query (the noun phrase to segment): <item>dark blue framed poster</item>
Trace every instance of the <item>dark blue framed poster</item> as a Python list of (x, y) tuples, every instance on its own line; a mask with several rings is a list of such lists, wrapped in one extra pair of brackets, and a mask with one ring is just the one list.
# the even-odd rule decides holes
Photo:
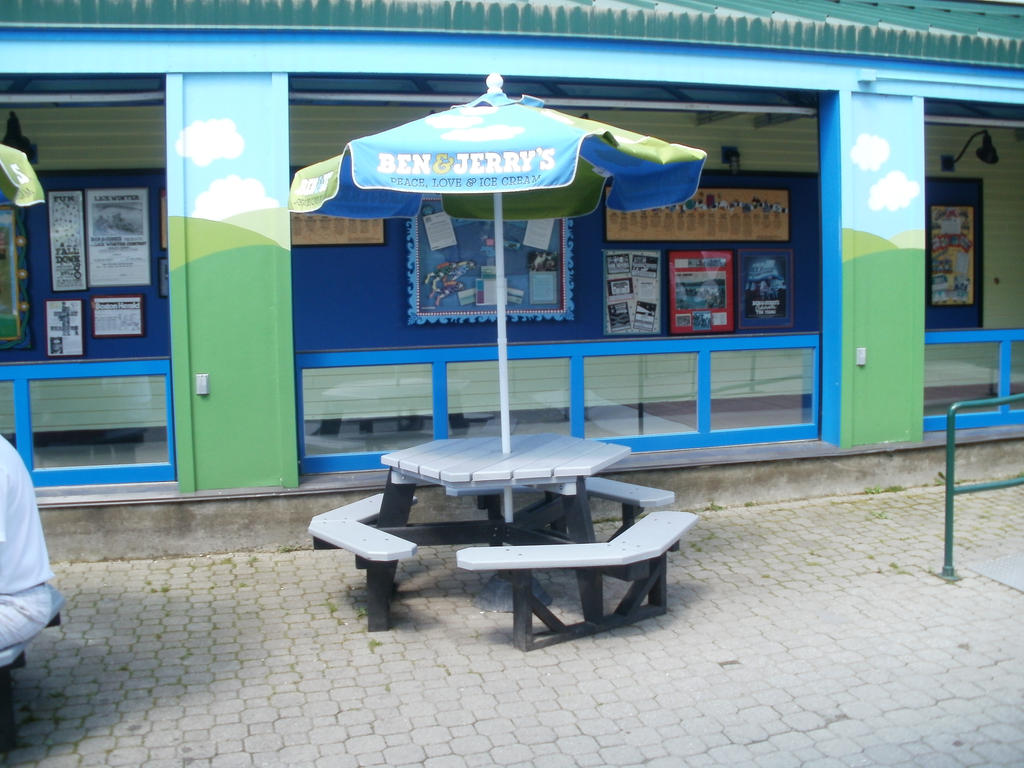
[(761, 249), (755, 250), (739, 250), (738, 255), (739, 328), (744, 329), (773, 328), (784, 328), (793, 326), (792, 297), (792, 272), (793, 254), (791, 250)]

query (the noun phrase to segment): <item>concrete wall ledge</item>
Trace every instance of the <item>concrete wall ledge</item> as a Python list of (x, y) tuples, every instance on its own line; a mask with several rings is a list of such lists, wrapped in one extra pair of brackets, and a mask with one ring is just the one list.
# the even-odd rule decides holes
[[(37, 489), (51, 559), (55, 561), (95, 561), (310, 547), (306, 529), (312, 516), (382, 489), (386, 478), (384, 470), (304, 477), (298, 488), (253, 488), (180, 494), (175, 483)], [(930, 433), (922, 444), (889, 444), (843, 449), (816, 441), (767, 445), (634, 454), (617, 466), (619, 478), (675, 491), (679, 509), (698, 510), (712, 504), (727, 506), (861, 493), (881, 489), (941, 485), (945, 466), (945, 433)], [(965, 481), (1004, 479), (1024, 472), (1024, 428), (993, 430), (962, 430), (957, 437), (957, 480)], [(447, 520), (476, 514), (472, 498), (447, 498), (438, 487), (423, 487), (418, 493), (417, 515)], [(615, 511), (611, 502), (594, 501), (595, 519)]]

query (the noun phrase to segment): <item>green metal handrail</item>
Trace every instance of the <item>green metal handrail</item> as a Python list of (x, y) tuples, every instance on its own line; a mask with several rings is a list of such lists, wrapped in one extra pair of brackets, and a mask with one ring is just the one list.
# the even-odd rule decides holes
[(963, 408), (985, 406), (998, 406), (1016, 402), (1024, 402), (1024, 394), (955, 402), (948, 408), (946, 432), (946, 466), (945, 481), (946, 485), (945, 506), (945, 547), (944, 562), (941, 577), (953, 581), (958, 579), (953, 564), (954, 500), (958, 494), (1000, 489), (1024, 484), (1024, 475), (1007, 480), (979, 483), (955, 487), (956, 413)]

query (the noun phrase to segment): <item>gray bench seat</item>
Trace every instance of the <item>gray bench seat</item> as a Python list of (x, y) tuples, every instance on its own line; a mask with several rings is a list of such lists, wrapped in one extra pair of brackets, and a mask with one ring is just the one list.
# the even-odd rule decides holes
[[(600, 498), (631, 504), (643, 508), (650, 508), (669, 505), (675, 502), (675, 495), (672, 491), (643, 486), (602, 476), (593, 476), (585, 478), (585, 484), (588, 495)], [(447, 495), (455, 496), (500, 494), (504, 487), (476, 486), (454, 487), (449, 486), (446, 490)], [(513, 486), (512, 490), (517, 493), (528, 492), (535, 492), (539, 489), (529, 486)]]
[[(24, 667), (26, 662), (25, 653), (28, 645), (34, 637), (22, 642), (0, 649), (0, 753), (12, 750), (16, 745), (16, 725), (14, 717), (11, 688), (11, 669)], [(60, 624), (60, 611), (66, 603), (61, 593), (50, 585), (47, 585), (51, 600), (51, 607), (49, 620), (46, 626), (56, 626)]]
[[(650, 513), (610, 541), (598, 543), (482, 547), (471, 547), (457, 551), (457, 563), (460, 568), (477, 571), (496, 570), (513, 584), (513, 643), (525, 651), (624, 625), (651, 616), (666, 613), (667, 553), (698, 520), (697, 516), (686, 512), (662, 510)], [(563, 623), (536, 595), (532, 586), (533, 570), (573, 569), (579, 584), (583, 620), (572, 624)], [(611, 612), (604, 610), (604, 576), (630, 582), (627, 592)], [(546, 626), (547, 632), (538, 635), (533, 628), (534, 615)]]
[(313, 538), (315, 546), (326, 544), (333, 548), (342, 548), (366, 560), (389, 562), (413, 557), (417, 550), (417, 545), (412, 542), (365, 524), (379, 514), (383, 494), (377, 494), (315, 516), (311, 520), (308, 531)]
[[(356, 555), (356, 567), (366, 571), (367, 587), (367, 617), (369, 631), (382, 631), (389, 628), (390, 607), (398, 561), (415, 556), (418, 544), (367, 524), (379, 516), (384, 494), (379, 493), (374, 495), (314, 516), (307, 530), (313, 538), (314, 549), (344, 549)], [(410, 492), (409, 504), (416, 503)]]
[(629, 504), (645, 509), (649, 508), (667, 506), (675, 502), (675, 492), (635, 484), (600, 476), (588, 477), (585, 482), (588, 494), (595, 497), (617, 501), (624, 504)]
[(357, 520), (326, 520), (310, 526), (309, 532), (314, 538), (338, 548), (344, 549), (367, 560), (388, 562), (409, 558), (416, 554), (417, 548), (416, 544), (389, 533), (374, 528)]
[[(587, 496), (618, 502), (622, 505), (622, 524), (618, 534), (630, 527), (643, 510), (669, 506), (675, 502), (675, 492), (636, 484), (601, 476), (592, 476), (584, 479)], [(472, 495), (480, 498), (479, 508), (488, 510), (491, 517), (500, 516), (500, 510), (497, 499), (503, 491), (502, 487), (477, 486), (475, 487), (447, 487), (446, 494), (453, 496), (463, 496)], [(512, 486), (513, 493), (535, 492), (543, 490), (528, 486)], [(548, 495), (549, 502), (554, 500), (552, 496)], [(542, 506), (537, 504), (533, 509), (538, 509)]]
[(354, 520), (360, 522), (365, 522), (378, 516), (383, 497), (383, 493), (376, 494), (314, 516), (310, 524), (330, 520)]
[(457, 551), (457, 564), (461, 569), (475, 570), (552, 569), (628, 565), (657, 557), (674, 545), (696, 521), (698, 517), (690, 513), (664, 510), (650, 513), (631, 527), (608, 542), (590, 543), (485, 547), (468, 548)]

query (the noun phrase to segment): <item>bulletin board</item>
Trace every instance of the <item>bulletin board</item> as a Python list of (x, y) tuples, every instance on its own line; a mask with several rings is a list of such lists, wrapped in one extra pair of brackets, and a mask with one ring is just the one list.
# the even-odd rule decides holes
[(605, 310), (605, 335), (661, 334), (661, 302), (662, 290), (661, 251), (652, 250), (603, 250)]
[(702, 188), (685, 203), (656, 209), (628, 212), (606, 209), (606, 240), (613, 241), (702, 241), (763, 242), (790, 240), (790, 194), (788, 189), (748, 188)]
[(11, 206), (0, 206), (0, 348), (7, 349), (18, 347), (29, 343), (28, 326), (29, 303), (26, 299), (26, 281), (28, 273), (24, 262), (25, 239), (18, 210)]
[[(440, 200), (428, 200), (422, 206), (420, 215), (409, 222), (409, 294), (408, 323), (412, 325), (430, 323), (494, 321), (496, 308), (495, 241), (493, 221), (452, 218), (443, 211)], [(507, 316), (511, 319), (572, 319), (571, 283), (572, 257), (570, 246), (571, 223), (561, 218), (529, 221), (504, 221)]]

